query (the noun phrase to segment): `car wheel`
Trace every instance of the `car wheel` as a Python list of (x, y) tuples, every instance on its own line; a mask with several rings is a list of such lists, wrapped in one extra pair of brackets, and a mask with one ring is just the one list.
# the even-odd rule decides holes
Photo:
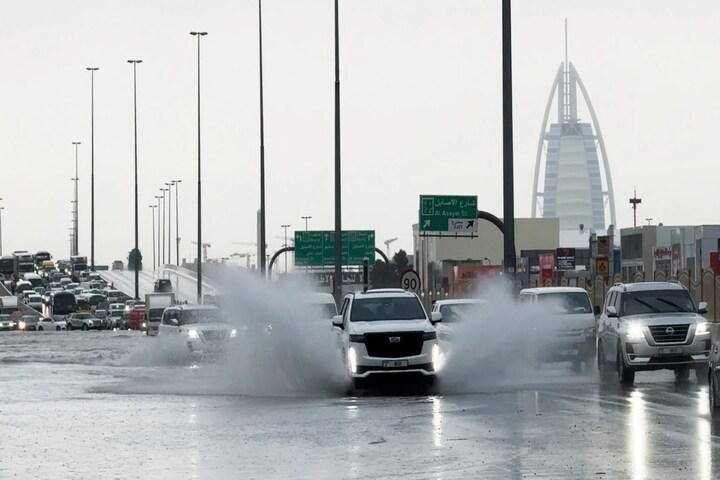
[(708, 379), (708, 392), (710, 412), (713, 417), (720, 416), (720, 407), (718, 407), (717, 402), (716, 393), (717, 383), (715, 379), (715, 375), (709, 370)]
[(597, 363), (600, 379), (602, 383), (608, 383), (611, 379), (612, 371), (609, 367), (605, 359), (605, 355), (602, 343), (599, 343), (598, 346)]
[(689, 379), (690, 371), (688, 367), (679, 367), (674, 370), (676, 382), (684, 382), (688, 380)]
[(616, 366), (619, 379), (621, 385), (626, 386), (631, 386), (634, 384), (635, 372), (632, 368), (628, 367), (625, 363), (621, 345), (618, 345), (617, 350), (617, 362)]
[(707, 371), (708, 371), (706, 366), (702, 366), (704, 367), (695, 367), (695, 372), (698, 385), (699, 384), (705, 384), (708, 380)]
[(68, 331), (72, 331), (73, 329), (72, 325), (69, 323), (68, 322), (66, 328)]
[(43, 331), (44, 330), (43, 327), (38, 327), (37, 330), (39, 331)]
[(61, 327), (59, 326), (57, 326), (56, 329), (56, 331), (61, 331)]
[(353, 385), (355, 390), (359, 390), (366, 389), (368, 384), (367, 379), (365, 378), (353, 378)]
[(88, 330), (88, 326), (87, 324), (83, 324), (82, 329), (83, 331), (87, 331)]

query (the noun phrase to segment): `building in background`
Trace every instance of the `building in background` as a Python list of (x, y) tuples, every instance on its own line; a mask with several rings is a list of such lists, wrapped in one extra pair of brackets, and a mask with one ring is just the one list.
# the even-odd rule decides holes
[[(566, 38), (566, 59), (560, 66), (554, 79), (544, 115), (538, 144), (534, 174), (532, 202), (532, 218), (559, 218), (560, 244), (569, 247), (584, 247), (588, 245), (589, 234), (593, 231), (602, 236), (610, 224), (616, 225), (614, 197), (610, 170), (604, 141), (597, 117), (585, 87), (573, 64), (567, 61), (567, 42)], [(583, 121), (578, 117), (578, 88), (590, 116), (591, 122)], [(557, 121), (547, 126), (554, 97), (557, 99)]]

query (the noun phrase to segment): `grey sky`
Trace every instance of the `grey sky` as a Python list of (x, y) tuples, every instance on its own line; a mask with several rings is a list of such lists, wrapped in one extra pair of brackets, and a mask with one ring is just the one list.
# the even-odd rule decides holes
[[(152, 261), (150, 206), (161, 183), (180, 177), (181, 256), (192, 259), (196, 232), (196, 40), (187, 33), (197, 28), (210, 32), (202, 41), (203, 108), (203, 239), (212, 244), (211, 257), (255, 250), (232, 241), (255, 242), (256, 211), (259, 206), (258, 165), (257, 1), (253, 0), (201, 1), (171, 0), (28, 0), (4, 3), (0, 26), (3, 33), (0, 132), (3, 250), (48, 248), (58, 259), (68, 256), (75, 140), (81, 140), (80, 251), (90, 255), (90, 78), (85, 66), (100, 66), (96, 78), (96, 261), (101, 264), (125, 258), (133, 243), (133, 147), (131, 58), (144, 59), (138, 70), (140, 237), (146, 263)], [(500, 0), (341, 0), (341, 60), (344, 229), (376, 229), (379, 246), (386, 238), (401, 237), (392, 248), (412, 249), (411, 224), (416, 221), (419, 193), (478, 194), (480, 208), (502, 215), (502, 174)], [(535, 152), (544, 107), (556, 69), (563, 58), (563, 19), (570, 19), (570, 57), (586, 85), (603, 129), (612, 171), (620, 227), (632, 225), (632, 212), (627, 202), (635, 185), (643, 201), (638, 216), (670, 224), (720, 223), (713, 193), (717, 169), (718, 84), (717, 47), (720, 43), (720, 3), (713, 0), (686, 2), (648, 0), (595, 2), (515, 0), (513, 14), (516, 216), (529, 217)], [(282, 223), (303, 229), (302, 215), (311, 215), (310, 229), (333, 229), (333, 0), (264, 0), (264, 26), (266, 97), (267, 233), (270, 252), (282, 245)]]

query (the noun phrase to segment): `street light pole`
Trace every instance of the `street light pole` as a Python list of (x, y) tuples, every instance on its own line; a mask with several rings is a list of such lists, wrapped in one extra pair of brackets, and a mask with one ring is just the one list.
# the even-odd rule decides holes
[(172, 180), (176, 188), (176, 265), (180, 267), (179, 256), (179, 247), (180, 243), (179, 230), (179, 209), (178, 205), (179, 199), (179, 193), (178, 186), (183, 181), (179, 179), (177, 180)]
[[(2, 256), (2, 210), (6, 209), (5, 208), (5, 207), (0, 206), (0, 256)], [(0, 198), (1, 201), (3, 199), (1, 198)]]
[(265, 278), (266, 272), (266, 217), (265, 194), (265, 169), (264, 146), (264, 102), (263, 79), (262, 17), (262, 8), (261, 6), (262, 0), (258, 0), (258, 17), (259, 25), (258, 29), (259, 35), (259, 85), (260, 89), (259, 93), (260, 99), (259, 103), (260, 109), (260, 208), (260, 215), (259, 262), (261, 278)]
[(75, 178), (73, 179), (75, 184), (74, 193), (74, 229), (73, 236), (74, 234), (73, 243), (73, 254), (77, 256), (79, 251), (78, 226), (78, 183), (79, 179), (78, 174), (78, 147), (82, 142), (71, 142), (75, 147)]
[(341, 200), (341, 155), (340, 132), (340, 80), (339, 57), (339, 23), (338, 0), (334, 0), (335, 39), (335, 227), (334, 238), (335, 242), (334, 249), (334, 270), (333, 293), (337, 304), (339, 304), (342, 297), (342, 279), (341, 275), (342, 255), (342, 237), (341, 233), (342, 229)]
[(94, 194), (94, 72), (98, 70), (98, 67), (87, 67), (86, 70), (90, 71), (91, 75), (91, 267), (91, 271), (95, 271), (95, 243), (94, 228), (95, 224)]
[(171, 190), (173, 185), (172, 181), (170, 182), (166, 182), (165, 184), (168, 190), (168, 219), (167, 242), (167, 248), (168, 246), (167, 255), (167, 264), (171, 264), (171, 257), (172, 259), (171, 250), (171, 215), (172, 211)]
[(512, 62), (511, 39), (511, 0), (502, 0), (502, 46), (503, 56), (502, 60), (503, 72), (503, 170), (504, 224), (504, 269), (513, 289), (515, 288), (516, 262), (514, 214), (514, 189), (513, 166), (513, 127), (512, 104)]
[(135, 276), (135, 299), (139, 300), (139, 268), (140, 264), (139, 260), (138, 231), (139, 227), (138, 220), (138, 172), (137, 149), (137, 95), (136, 70), (137, 64), (142, 63), (142, 60), (129, 60), (127, 61), (133, 65), (133, 72), (134, 126), (134, 194), (135, 206), (134, 210), (135, 216)]
[(155, 209), (158, 207), (155, 205), (149, 205), (150, 210), (151, 208), (152, 216), (152, 224), (153, 258), (153, 269), (156, 269), (156, 251), (155, 247), (156, 243), (155, 236)]
[[(286, 224), (280, 226), (285, 229), (284, 230), (284, 234), (285, 240), (284, 247), (287, 248), (287, 229), (292, 225)], [(288, 251), (284, 252), (285, 264), (285, 273), (287, 276), (287, 252)]]
[(301, 216), (301, 220), (302, 218), (305, 222), (305, 231), (308, 231), (308, 220), (313, 218), (310, 216)]
[(198, 88), (197, 93), (198, 115), (198, 204), (197, 249), (197, 266), (196, 270), (197, 278), (197, 302), (202, 303), (202, 217), (201, 198), (202, 200), (201, 189), (201, 126), (200, 77), (200, 37), (207, 35), (207, 32), (194, 31), (189, 33), (197, 38), (197, 66)]
[(160, 258), (160, 235), (161, 221), (160, 212), (161, 214), (160, 205), (160, 200), (162, 199), (162, 195), (155, 195), (155, 199), (157, 200), (157, 238), (158, 236), (157, 244), (158, 266), (159, 268), (160, 261), (159, 256)]
[[(165, 217), (167, 210), (165, 193), (170, 189), (164, 188), (160, 188), (162, 195), (162, 239), (159, 244), (162, 245), (162, 252), (161, 259), (162, 265), (166, 265), (165, 236)], [(160, 231), (158, 231), (158, 235), (160, 238)]]

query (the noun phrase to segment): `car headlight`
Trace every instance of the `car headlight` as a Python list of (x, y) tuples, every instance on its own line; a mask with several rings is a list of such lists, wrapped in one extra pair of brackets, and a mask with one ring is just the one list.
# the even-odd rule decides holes
[(147, 326), (145, 322), (142, 322), (141, 326), (142, 328), (146, 328), (146, 326)]
[(191, 339), (197, 339), (199, 338), (199, 334), (197, 330), (193, 329), (189, 329), (191, 330), (188, 330), (188, 337)]
[(18, 326), (20, 330), (24, 330), (26, 327), (26, 323), (24, 321), (20, 321), (18, 325)]
[(640, 339), (644, 338), (644, 334), (642, 326), (638, 324), (631, 324), (627, 326), (626, 335), (628, 339)]
[(442, 367), (442, 358), (440, 348), (438, 344), (434, 344), (432, 348), (432, 357), (433, 367), (436, 372), (440, 370)]
[(357, 355), (355, 350), (352, 346), (348, 350), (348, 366), (351, 374), (356, 374), (357, 372)]
[(89, 325), (93, 325), (94, 322), (91, 320), (89, 320), (88, 323)]
[(707, 322), (701, 322), (703, 323), (698, 323), (696, 326), (696, 335), (708, 334), (709, 332), (709, 326)]
[(237, 335), (237, 331), (236, 329), (232, 329), (230, 333), (230, 337), (236, 337)]

